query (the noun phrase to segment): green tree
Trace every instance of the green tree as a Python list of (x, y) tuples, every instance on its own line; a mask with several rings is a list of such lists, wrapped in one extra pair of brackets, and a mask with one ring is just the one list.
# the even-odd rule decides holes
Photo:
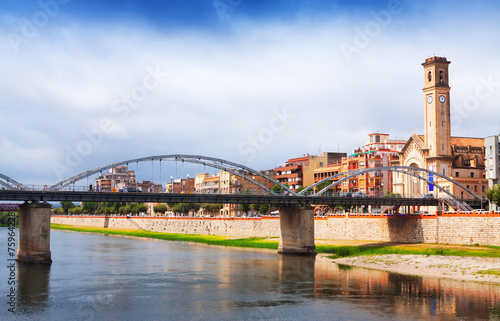
[(83, 202), (82, 205), (83, 213), (88, 214), (95, 214), (96, 211), (99, 205), (97, 202)]
[(250, 207), (250, 204), (240, 204), (240, 210), (245, 214), (249, 211)]
[(270, 208), (269, 204), (260, 204), (259, 209), (259, 213), (264, 214), (266, 214), (269, 210), (269, 206)]
[[(279, 185), (274, 185), (271, 189), (273, 192), (279, 195), (285, 194), (284, 193), (285, 189)], [(282, 185), (287, 186), (285, 187), (289, 188), (289, 185), (286, 183)]]
[(148, 207), (145, 203), (138, 203), (134, 205), (133, 209), (133, 213), (136, 214), (141, 213), (145, 213), (147, 212), (149, 208)]
[(489, 201), (497, 205), (498, 207), (500, 204), (500, 184), (496, 184), (498, 185), (495, 185), (490, 189), (486, 192), (486, 196)]
[(165, 204), (157, 204), (153, 206), (153, 209), (155, 213), (162, 214), (162, 215), (168, 210), (168, 206)]
[(64, 213), (66, 213), (66, 215), (69, 211), (69, 209), (74, 208), (76, 206), (73, 202), (69, 201), (63, 201), (59, 203), (61, 204), (61, 206), (63, 209)]
[(53, 208), (53, 213), (56, 214), (60, 215), (61, 214), (65, 214), (64, 209), (62, 207), (58, 207), (54, 209)]
[(318, 192), (322, 190), (326, 187), (332, 184), (332, 182), (333, 181), (330, 180), (326, 181), (316, 186), (316, 191)]

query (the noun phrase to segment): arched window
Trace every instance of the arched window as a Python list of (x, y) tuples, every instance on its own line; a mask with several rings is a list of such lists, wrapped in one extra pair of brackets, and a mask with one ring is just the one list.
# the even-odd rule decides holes
[(428, 81), (430, 82), (432, 79), (432, 74), (430, 70), (428, 72)]
[(441, 69), (439, 72), (439, 81), (442, 82), (443, 82), (443, 72)]

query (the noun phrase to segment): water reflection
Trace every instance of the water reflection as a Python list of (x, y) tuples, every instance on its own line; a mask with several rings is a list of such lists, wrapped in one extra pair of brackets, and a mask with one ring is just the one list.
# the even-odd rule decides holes
[(49, 285), (51, 264), (35, 264), (17, 263), (17, 311), (24, 314), (33, 314), (42, 312), (48, 307), (49, 293)]
[(500, 285), (487, 284), (405, 275), (381, 271), (332, 264), (326, 260), (318, 260), (317, 265), (315, 283), (316, 291), (324, 297), (332, 298), (337, 297), (345, 301), (358, 303), (362, 309), (373, 310), (382, 309), (387, 313), (415, 318), (432, 315), (434, 320), (446, 320), (454, 318), (459, 318), (465, 320), (496, 320), (499, 316), (498, 311), (500, 307)]
[[(296, 256), (284, 256), (268, 251), (246, 250), (181, 243), (51, 231), (53, 265), (18, 265), (18, 300), (16, 320), (22, 319), (29, 320), (278, 320), (322, 320), (326, 319), (349, 320), (500, 320), (500, 286), (402, 275), (380, 271), (337, 265), (326, 259)], [(11, 316), (0, 310), (0, 320), (12, 320)], [(7, 269), (0, 271), (0, 279), (7, 279)]]

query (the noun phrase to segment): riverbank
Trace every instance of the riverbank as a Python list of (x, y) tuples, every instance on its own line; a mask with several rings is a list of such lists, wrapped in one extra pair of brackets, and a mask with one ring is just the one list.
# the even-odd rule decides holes
[(333, 263), (392, 272), (401, 274), (423, 276), (437, 278), (445, 278), (463, 281), (469, 281), (500, 284), (500, 258), (488, 257), (464, 257), (460, 256), (422, 255), (400, 255), (395, 254), (389, 255), (363, 256), (333, 259)]
[[(334, 263), (404, 274), (453, 279), (467, 281), (491, 282), (500, 284), (500, 247), (490, 247), (431, 244), (369, 243), (358, 241), (316, 240), (316, 248), (321, 257)], [(180, 234), (155, 232), (139, 230), (127, 230), (51, 224), (52, 229), (97, 233), (111, 235), (120, 235), (151, 238), (174, 241), (192, 242), (212, 245), (277, 250), (279, 242), (277, 238), (235, 238), (224, 236)]]

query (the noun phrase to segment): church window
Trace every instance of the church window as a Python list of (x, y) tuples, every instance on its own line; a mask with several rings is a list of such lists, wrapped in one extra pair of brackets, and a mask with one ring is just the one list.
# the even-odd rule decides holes
[(432, 79), (432, 74), (430, 70), (428, 72), (428, 81), (430, 82)]
[(443, 82), (443, 72), (441, 69), (439, 72), (439, 76), (440, 82)]

